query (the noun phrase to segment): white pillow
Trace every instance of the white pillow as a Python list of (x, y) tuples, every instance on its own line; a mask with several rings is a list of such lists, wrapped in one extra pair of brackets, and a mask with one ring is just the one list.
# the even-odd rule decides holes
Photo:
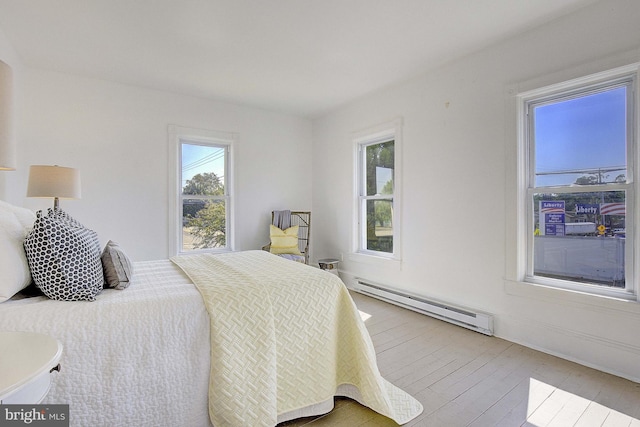
[(18, 207), (0, 200), (0, 303), (5, 301), (29, 285), (32, 280), (23, 243), (26, 236), (32, 227), (35, 220), (35, 213), (27, 209)]

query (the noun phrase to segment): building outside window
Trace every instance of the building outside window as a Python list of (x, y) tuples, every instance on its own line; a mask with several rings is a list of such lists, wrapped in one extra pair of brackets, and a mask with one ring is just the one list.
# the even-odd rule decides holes
[(174, 181), (174, 207), (172, 217), (174, 218), (172, 242), (174, 246), (171, 253), (183, 253), (197, 251), (228, 251), (233, 247), (231, 214), (232, 200), (232, 187), (230, 177), (232, 146), (235, 136), (230, 134), (171, 127), (170, 131), (173, 141), (174, 162), (176, 173)]
[(394, 258), (399, 258), (399, 172), (398, 168), (399, 160), (399, 143), (400, 129), (399, 124), (395, 122), (381, 131), (373, 131), (363, 133), (355, 139), (357, 155), (356, 176), (357, 198), (357, 214), (356, 223), (357, 233), (355, 251), (359, 253)]
[(633, 174), (637, 157), (636, 128), (636, 88), (638, 67), (636, 65), (532, 91), (519, 95), (520, 119), (520, 176), (523, 184), (520, 189), (520, 220), (526, 233), (520, 256), (524, 281), (598, 294), (632, 298), (636, 293), (634, 282), (635, 262), (633, 253), (634, 243), (636, 186)]

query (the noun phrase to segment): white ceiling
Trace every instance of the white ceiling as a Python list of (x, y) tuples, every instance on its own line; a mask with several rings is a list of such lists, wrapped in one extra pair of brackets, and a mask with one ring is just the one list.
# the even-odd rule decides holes
[(0, 0), (0, 27), (25, 64), (30, 66), (282, 111), (309, 117), (316, 117), (346, 102), (375, 90), (412, 77), (459, 57), (501, 41), (594, 2), (590, 0)]

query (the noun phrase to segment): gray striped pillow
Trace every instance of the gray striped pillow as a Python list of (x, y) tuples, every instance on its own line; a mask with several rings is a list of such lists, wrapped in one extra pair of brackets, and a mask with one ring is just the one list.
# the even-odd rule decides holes
[(121, 248), (118, 243), (110, 240), (105, 247), (102, 253), (102, 262), (105, 279), (105, 288), (113, 288), (123, 290), (129, 286), (133, 272), (133, 268), (132, 264), (127, 256)]

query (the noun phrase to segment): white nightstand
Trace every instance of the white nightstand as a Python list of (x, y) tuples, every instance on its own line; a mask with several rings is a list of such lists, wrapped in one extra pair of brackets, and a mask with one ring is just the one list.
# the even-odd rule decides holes
[(50, 373), (55, 369), (59, 369), (58, 363), (62, 353), (62, 344), (55, 339), (45, 334), (27, 332), (0, 332), (0, 404), (35, 404), (40, 403), (47, 393), (50, 386)]
[(318, 260), (318, 262), (320, 269), (327, 271), (337, 276), (339, 276), (338, 271), (338, 266), (339, 260), (337, 259), (332, 258), (328, 258), (326, 259), (322, 259)]

